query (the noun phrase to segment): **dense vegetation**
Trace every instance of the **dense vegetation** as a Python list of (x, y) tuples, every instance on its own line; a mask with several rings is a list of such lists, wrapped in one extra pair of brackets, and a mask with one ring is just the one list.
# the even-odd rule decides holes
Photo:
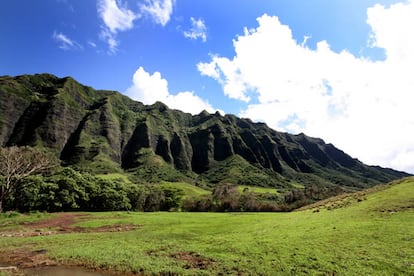
[[(148, 213), (123, 212), (107, 213), (83, 213), (75, 225), (91, 230), (83, 233), (40, 235), (32, 237), (5, 237), (0, 239), (0, 250), (7, 256), (20, 250), (27, 252), (43, 252), (52, 259), (65, 264), (83, 265), (92, 269), (102, 269), (123, 273), (132, 272), (150, 275), (414, 275), (414, 179), (410, 178), (400, 182), (378, 188), (375, 192), (366, 192), (344, 196), (334, 201), (327, 201), (311, 210), (283, 213), (168, 213), (164, 212)], [(40, 214), (24, 215), (5, 215), (1, 217), (0, 233), (24, 233), (23, 223), (59, 215)], [(93, 233), (94, 229), (100, 229), (111, 225), (137, 225), (136, 229), (126, 232), (109, 232)], [(59, 229), (34, 228), (34, 231), (47, 232)]]
[(261, 192), (254, 191), (254, 187), (245, 187), (241, 192), (236, 185), (225, 184), (219, 185), (210, 191), (199, 188), (204, 193), (196, 194), (186, 191), (184, 184), (180, 185), (152, 184), (134, 184), (120, 176), (116, 177), (96, 176), (86, 173), (81, 173), (69, 167), (58, 169), (47, 175), (35, 175), (27, 177), (21, 180), (4, 203), (4, 210), (17, 210), (23, 212), (38, 210), (51, 212), (68, 211), (113, 211), (122, 210), (145, 211), (235, 211), (287, 211), (338, 193), (338, 191), (331, 191), (326, 189), (318, 190), (317, 186), (310, 186), (305, 189), (299, 189), (279, 194), (271, 193), (272, 188)]
[[(139, 211), (169, 211), (173, 210), (196, 211), (285, 211), (340, 192), (336, 186), (334, 190), (330, 190), (316, 186), (308, 186), (301, 190), (291, 190), (281, 194), (274, 189), (224, 184), (217, 185), (209, 192), (199, 187), (198, 193), (191, 184), (173, 182), (169, 184), (165, 182), (151, 185), (146, 184), (134, 183), (124, 174), (106, 174), (97, 176), (77, 171), (70, 167), (59, 167), (53, 157), (45, 152), (28, 147), (11, 147), (9, 148), (0, 148), (0, 211), (7, 210), (18, 210), (24, 212), (39, 210), (52, 212), (77, 210), (86, 211), (130, 210)], [(137, 175), (133, 174), (130, 179), (136, 179)]]
[(169, 210), (173, 208), (177, 208), (184, 191), (178, 189), (168, 188), (162, 189), (158, 187), (146, 185), (136, 185), (127, 183), (119, 179), (115, 179), (109, 180), (86, 173), (82, 174), (70, 168), (63, 168), (47, 176), (38, 175), (25, 178), (16, 188), (13, 194), (7, 201), (4, 209), (24, 211), (42, 210), (50, 212), (79, 210), (88, 211), (131, 210), (141, 210), (150, 211)]

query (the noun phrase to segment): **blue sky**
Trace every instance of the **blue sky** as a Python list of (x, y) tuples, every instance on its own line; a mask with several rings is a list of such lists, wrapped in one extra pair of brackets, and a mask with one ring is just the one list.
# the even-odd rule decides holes
[(210, 113), (218, 110), (265, 122), (274, 129), (294, 133), (301, 132), (324, 139), (364, 162), (414, 172), (414, 123), (412, 109), (414, 86), (410, 72), (414, 71), (413, 47), (414, 3), (407, 0), (305, 0), (256, 1), (246, 0), (95, 0), (7, 0), (1, 2), (0, 17), (0, 75), (15, 75), (48, 72), (61, 77), (72, 76), (80, 82), (98, 89), (117, 90), (149, 105), (159, 99), (171, 107), (195, 114), (206, 108)]

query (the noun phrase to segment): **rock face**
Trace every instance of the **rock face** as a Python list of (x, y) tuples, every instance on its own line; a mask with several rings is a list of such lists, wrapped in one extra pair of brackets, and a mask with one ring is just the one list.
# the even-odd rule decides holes
[[(365, 165), (330, 144), (325, 144), (323, 140), (309, 137), (303, 134), (293, 135), (278, 132), (261, 123), (257, 123), (231, 115), (210, 114), (204, 111), (195, 116), (171, 109), (159, 102), (148, 107), (113, 91), (98, 91), (80, 84), (71, 78), (58, 78), (52, 75), (38, 75), (11, 77), (0, 77), (0, 146), (25, 145), (49, 148), (55, 151), (65, 165), (98, 164), (95, 168), (115, 166), (127, 170), (133, 170), (153, 160), (147, 156), (154, 156), (175, 170), (196, 175), (207, 176), (212, 169), (217, 173), (230, 170), (220, 166), (235, 163), (227, 161), (237, 155), (239, 161), (249, 165), (250, 170), (260, 171), (271, 178), (274, 186), (291, 181), (305, 185), (317, 182), (350, 187), (364, 187), (406, 176), (405, 173)], [(261, 185), (265, 183), (251, 183)]]

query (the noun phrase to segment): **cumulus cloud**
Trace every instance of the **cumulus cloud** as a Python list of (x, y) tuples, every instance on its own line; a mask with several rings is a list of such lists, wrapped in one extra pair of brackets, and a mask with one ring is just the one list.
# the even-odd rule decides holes
[(387, 56), (382, 62), (356, 56), (346, 50), (334, 52), (327, 41), (318, 41), (314, 50), (306, 46), (308, 36), (301, 42), (297, 42), (293, 37), (290, 27), (281, 23), (277, 17), (264, 15), (257, 19), (258, 27), (254, 29), (247, 29), (233, 41), (235, 56), (231, 58), (212, 55), (210, 62), (197, 64), (201, 74), (215, 79), (222, 85), (224, 94), (231, 98), (247, 102), (249, 106), (239, 115), (265, 122), (275, 129), (296, 133), (303, 132), (313, 136), (321, 137), (365, 162), (408, 171), (414, 173), (414, 117), (411, 113), (414, 100), (414, 79), (411, 74), (414, 70), (414, 38), (411, 27), (414, 23), (414, 2), (395, 4), (387, 8), (381, 5), (375, 5), (367, 10), (367, 23), (371, 26), (370, 46), (383, 48)]
[(173, 11), (173, 7), (175, 2), (174, 0), (146, 0), (146, 4), (141, 5), (141, 10), (142, 14), (148, 15), (149, 17), (153, 19), (154, 22), (163, 26), (164, 26), (169, 22), (171, 15)]
[(52, 36), (53, 39), (58, 43), (58, 47), (63, 50), (79, 50), (83, 48), (81, 45), (74, 40), (69, 38), (68, 36), (60, 32), (57, 32), (55, 31)]
[(171, 108), (180, 110), (194, 114), (199, 114), (203, 109), (211, 113), (216, 111), (209, 103), (196, 95), (192, 92), (188, 91), (180, 92), (175, 95), (171, 94), (168, 88), (168, 84), (167, 80), (163, 78), (159, 72), (154, 72), (152, 75), (145, 71), (144, 67), (139, 67), (137, 71), (134, 74), (131, 86), (126, 90), (125, 94), (135, 100), (143, 102), (145, 104), (153, 104), (157, 101), (163, 102)]
[(98, 0), (97, 5), (98, 13), (104, 24), (101, 28), (100, 38), (108, 43), (109, 49), (111, 53), (116, 53), (119, 43), (116, 37), (117, 33), (121, 31), (126, 31), (133, 28), (135, 20), (139, 18), (139, 15), (128, 9), (122, 2), (114, 0)]
[(191, 22), (191, 27), (188, 31), (184, 31), (183, 34), (185, 37), (194, 40), (200, 39), (204, 42), (208, 41), (207, 40), (207, 32), (206, 34), (207, 29), (204, 20), (200, 18), (196, 20), (196, 19), (192, 17), (190, 18)]

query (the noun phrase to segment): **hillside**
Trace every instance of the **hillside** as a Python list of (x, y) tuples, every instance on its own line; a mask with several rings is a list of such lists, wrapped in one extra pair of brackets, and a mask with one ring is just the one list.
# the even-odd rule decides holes
[(47, 74), (11, 77), (7, 76), (0, 77), (0, 146), (23, 145), (47, 148), (55, 152), (64, 165), (71, 165), (80, 170), (96, 173), (106, 173), (127, 171), (135, 175), (134, 182), (183, 181), (211, 186), (220, 183), (226, 183), (290, 189), (313, 185), (331, 188), (340, 187), (347, 190), (355, 190), (394, 180), (409, 175), (405, 173), (373, 166), (368, 166), (353, 158), (331, 144), (327, 144), (321, 139), (309, 137), (304, 134), (294, 135), (278, 132), (261, 123), (257, 123), (231, 115), (210, 114), (204, 111), (196, 116), (170, 109), (161, 102), (148, 106), (132, 100), (118, 92), (97, 90), (80, 84), (70, 77), (62, 78)]
[(409, 178), (386, 186), (376, 191), (367, 191), (364, 198), (336, 208), (320, 208), (318, 213), (312, 210), (284, 213), (205, 213), (167, 212), (145, 213), (137, 212), (87, 213), (33, 213), (29, 215), (0, 215), (0, 263), (29, 267), (53, 265), (66, 265), (85, 266), (94, 271), (103, 270), (104, 274), (121, 274), (136, 273), (148, 275), (337, 275), (414, 275), (414, 178)]

